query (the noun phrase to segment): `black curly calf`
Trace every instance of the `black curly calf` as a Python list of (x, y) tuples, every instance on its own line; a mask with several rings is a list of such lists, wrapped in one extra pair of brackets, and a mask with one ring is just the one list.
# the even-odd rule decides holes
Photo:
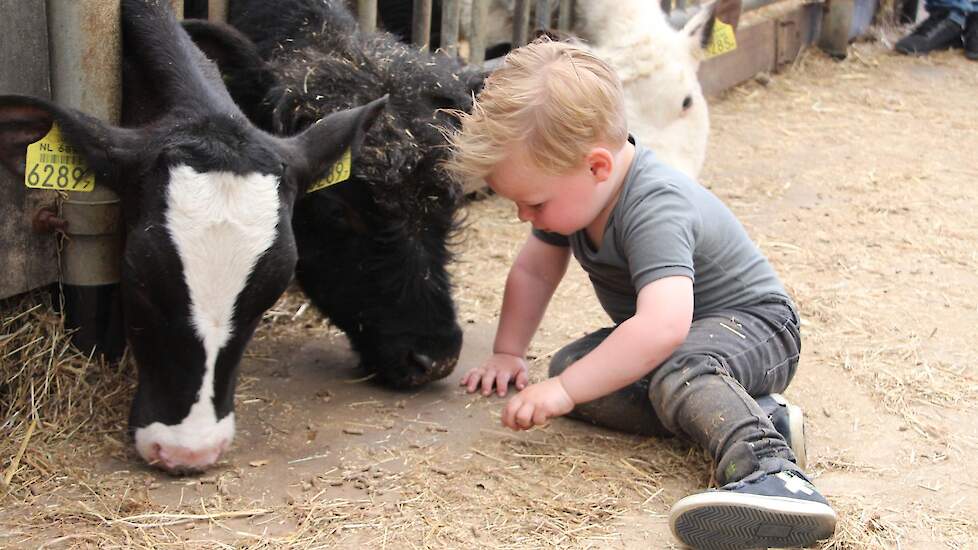
[[(439, 127), (454, 123), (441, 109), (468, 109), (483, 76), (463, 71), (455, 59), (419, 52), (387, 33), (360, 33), (354, 19), (341, 0), (289, 0), (272, 3), (244, 0), (230, 4), (230, 21), (241, 33), (222, 25), (189, 21), (184, 24), (197, 43), (218, 62), (232, 94), (252, 120), (281, 135), (297, 133), (325, 114), (389, 93), (388, 108), (368, 133), (347, 181), (306, 195), (297, 201), (293, 223), (299, 254), (296, 278), (315, 306), (347, 334), (365, 369), (376, 373), (379, 380), (395, 387), (414, 387), (449, 375), (456, 363), (462, 342), (446, 266), (451, 257), (449, 242), (459, 223), (460, 189), (439, 167), (447, 152)], [(258, 100), (255, 90), (270, 81)]]

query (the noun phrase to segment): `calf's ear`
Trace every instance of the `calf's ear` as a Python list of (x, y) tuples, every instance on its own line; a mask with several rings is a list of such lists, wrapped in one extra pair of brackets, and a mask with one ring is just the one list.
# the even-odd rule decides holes
[(209, 58), (217, 64), (226, 88), (234, 101), (252, 122), (267, 131), (271, 131), (271, 107), (265, 106), (263, 102), (269, 91), (276, 83), (276, 78), (266, 62), (262, 58), (253, 42), (241, 32), (226, 24), (199, 20), (184, 20), (182, 25), (197, 47)]
[(718, 3), (715, 1), (708, 4), (702, 5), (701, 9), (694, 14), (684, 26), (680, 32), (689, 38), (690, 47), (694, 54), (707, 47), (712, 36), (715, 19), (715, 12)]
[(0, 95), (0, 163), (20, 179), (24, 176), (27, 147), (45, 136), (56, 121), (65, 141), (83, 156), (89, 168), (95, 172), (96, 178), (112, 186), (118, 181), (120, 165), (128, 161), (139, 148), (140, 139), (137, 131), (118, 128), (75, 110), (63, 108), (44, 100), (26, 96), (12, 95)]
[(386, 95), (365, 105), (331, 114), (320, 120), (298, 135), (283, 140), (291, 154), (300, 185), (305, 185), (324, 176), (327, 170), (349, 149), (355, 158), (368, 130), (385, 108), (389, 96)]

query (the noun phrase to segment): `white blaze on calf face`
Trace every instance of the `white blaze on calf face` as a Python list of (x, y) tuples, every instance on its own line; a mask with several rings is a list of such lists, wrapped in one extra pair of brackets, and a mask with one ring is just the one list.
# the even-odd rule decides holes
[(235, 304), (257, 262), (276, 240), (279, 217), (278, 177), (254, 173), (243, 176), (226, 172), (198, 173), (188, 166), (183, 165), (171, 168), (167, 199), (166, 225), (182, 263), (184, 278), (189, 291), (191, 323), (206, 352), (202, 384), (187, 417), (180, 424), (171, 426), (156, 422), (135, 431), (136, 450), (149, 462), (159, 461), (168, 467), (202, 468), (214, 462), (219, 454), (229, 446), (234, 434), (234, 413), (218, 420), (213, 402), (215, 366), (219, 353), (232, 336)]

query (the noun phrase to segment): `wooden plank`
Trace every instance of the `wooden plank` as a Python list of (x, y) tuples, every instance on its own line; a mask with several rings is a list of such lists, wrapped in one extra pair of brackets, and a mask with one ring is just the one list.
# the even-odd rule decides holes
[(705, 95), (713, 95), (751, 78), (761, 72), (772, 72), (775, 68), (775, 42), (776, 22), (772, 20), (765, 20), (754, 24), (738, 28), (736, 32), (737, 49), (704, 61), (699, 69), (699, 78)]
[[(24, 184), (4, 169), (0, 167), (0, 264), (4, 273), (0, 280), (0, 298), (8, 297), (55, 282), (58, 278), (57, 253), (53, 236), (34, 234), (31, 229), (32, 216), (43, 206), (54, 204), (56, 195), (52, 192), (28, 190)], [(15, 93), (50, 99), (51, 95), (45, 0), (0, 0), (0, 34), (4, 45), (0, 49), (0, 90), (6, 94)]]

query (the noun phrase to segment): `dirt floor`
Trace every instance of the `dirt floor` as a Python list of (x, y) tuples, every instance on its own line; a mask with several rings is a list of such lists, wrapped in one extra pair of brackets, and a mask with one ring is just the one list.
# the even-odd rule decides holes
[[(450, 379), (418, 392), (392, 393), (363, 380), (343, 339), (291, 292), (269, 313), (247, 355), (237, 397), (238, 435), (232, 450), (215, 469), (200, 477), (174, 478), (145, 468), (125, 443), (125, 398), (132, 381), (102, 390), (89, 409), (76, 426), (42, 421), (31, 439), (22, 428), (11, 431), (5, 449), (24, 450), (0, 503), (0, 547), (307, 548), (329, 547), (674, 548), (665, 517), (674, 500), (710, 484), (708, 461), (684, 442), (623, 435), (559, 419), (544, 429), (512, 434), (498, 424), (502, 399), (466, 396), (456, 385), (460, 376), (489, 353), (506, 270), (527, 232), (504, 201), (489, 198), (469, 204), (467, 227), (454, 271), (466, 344), (459, 367)], [(739, 87), (711, 101), (712, 131), (703, 182), (731, 206), (778, 270), (803, 312), (804, 350), (800, 370), (786, 396), (806, 410), (810, 471), (841, 517), (837, 533), (823, 548), (978, 548), (978, 482), (967, 468), (978, 458), (978, 373), (969, 357), (978, 318), (978, 189), (978, 66), (954, 51), (917, 59), (894, 55), (876, 43), (858, 45), (843, 63), (810, 51), (786, 72)], [(569, 340), (607, 323), (582, 272), (575, 264), (558, 292), (532, 348), (532, 378), (542, 378), (550, 355)], [(0, 476), (10, 471), (12, 457), (4, 454)]]

